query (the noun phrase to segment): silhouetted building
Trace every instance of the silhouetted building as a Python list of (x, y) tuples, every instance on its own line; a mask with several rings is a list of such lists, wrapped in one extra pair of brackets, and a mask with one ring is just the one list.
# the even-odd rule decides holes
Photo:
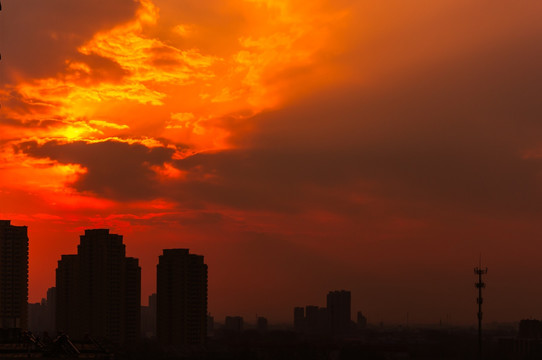
[(329, 331), (329, 323), (328, 312), (326, 308), (312, 305), (307, 305), (305, 309), (305, 318), (303, 322), (304, 328), (304, 332), (311, 334), (321, 334), (325, 333)]
[(138, 259), (131, 257), (124, 257), (124, 275), (124, 279), (123, 294), (120, 296), (124, 298), (124, 307), (120, 309), (120, 313), (123, 318), (123, 324), (121, 324), (121, 338), (124, 343), (134, 342), (138, 340), (140, 336), (141, 318), (141, 314), (140, 310), (141, 304), (141, 269), (139, 266)]
[(208, 337), (212, 337), (214, 334), (214, 317), (209, 313), (207, 316), (207, 335)]
[(56, 289), (57, 294), (56, 309), (56, 316), (55, 320), (56, 330), (62, 332), (68, 332), (72, 338), (78, 335), (75, 332), (81, 324), (80, 313), (78, 306), (80, 302), (80, 297), (79, 288), (81, 285), (79, 281), (80, 276), (79, 267), (80, 263), (78, 255), (62, 255), (56, 270)]
[(88, 334), (94, 338), (101, 339), (107, 339), (118, 344), (125, 344), (138, 340), (140, 332), (140, 296), (141, 272), (137, 259), (125, 257), (125, 248), (122, 235), (110, 234), (108, 229), (85, 230), (85, 235), (81, 235), (77, 255), (63, 255), (58, 263), (56, 275), (57, 300), (56, 313), (56, 324), (58, 331), (64, 332), (74, 339), (82, 339)]
[(533, 359), (542, 359), (542, 321), (531, 319), (520, 320), (519, 327), (519, 333), (517, 338), (501, 338), (498, 342), (500, 359), (522, 360)]
[(48, 316), (47, 325), (48, 325), (45, 331), (47, 331), (50, 336), (53, 336), (56, 331), (56, 287), (52, 287), (47, 290), (47, 318)]
[(341, 291), (332, 291), (327, 294), (327, 307), (320, 307), (313, 305), (308, 305), (304, 308), (300, 307), (294, 307), (294, 329), (299, 332), (303, 332), (307, 334), (315, 334), (319, 335), (323, 334), (344, 335), (353, 330), (354, 323), (351, 320), (351, 292), (343, 290)]
[(294, 330), (298, 332), (303, 332), (305, 327), (305, 309), (302, 307), (295, 307), (294, 310)]
[(332, 291), (327, 294), (327, 306), (330, 328), (334, 334), (344, 334), (351, 330), (351, 295), (350, 291), (340, 290), (342, 291)]
[(42, 299), (40, 303), (28, 303), (28, 330), (35, 334), (41, 334), (45, 329), (48, 325), (47, 323), (48, 317), (46, 299)]
[(42, 299), (40, 303), (28, 304), (28, 329), (35, 335), (41, 336), (46, 331), (50, 336), (55, 334), (54, 318), (55, 302), (55, 287), (48, 289), (47, 294), (47, 299)]
[(258, 317), (257, 320), (257, 330), (260, 332), (267, 332), (268, 328), (268, 320), (264, 317)]
[(361, 311), (358, 311), (357, 316), (357, 325), (358, 329), (365, 329), (367, 325), (367, 318), (363, 315)]
[(164, 345), (182, 346), (193, 345), (204, 345), (207, 333), (207, 266), (204, 262), (204, 257), (200, 255), (190, 254), (188, 249), (164, 249), (157, 266), (157, 333), (159, 341)]
[(235, 332), (239, 333), (243, 331), (243, 317), (239, 316), (226, 316), (225, 321), (225, 329), (226, 331)]
[(28, 325), (28, 239), (26, 226), (12, 226), (10, 220), (0, 220), (0, 327), (6, 329), (12, 329), (16, 328), (26, 330)]
[(309, 333), (315, 333), (320, 332), (319, 323), (320, 325), (320, 318), (319, 307), (317, 306), (311, 305), (307, 305), (305, 309), (305, 331)]
[(150, 295), (149, 294), (148, 301), (149, 306), (154, 313), (155, 318), (156, 317), (157, 305), (157, 295), (158, 294), (154, 293)]
[(542, 339), (542, 321), (531, 319), (520, 320), (519, 329), (519, 338), (524, 339)]
[(328, 309), (324, 307), (319, 307), (318, 310), (318, 317), (317, 332), (321, 333), (325, 333), (329, 332), (329, 330), (330, 322)]
[(156, 336), (156, 313), (157, 309), (156, 302), (156, 293), (154, 293), (149, 296), (148, 300), (149, 306), (141, 306), (141, 322), (142, 334), (144, 337), (151, 338)]

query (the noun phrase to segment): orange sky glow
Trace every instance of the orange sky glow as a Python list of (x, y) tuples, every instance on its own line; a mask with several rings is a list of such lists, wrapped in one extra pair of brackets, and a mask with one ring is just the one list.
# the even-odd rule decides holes
[(128, 256), (139, 257), (142, 268), (142, 302), (155, 290), (155, 266), (162, 248), (185, 247), (205, 256), (209, 267), (209, 310), (218, 320), (227, 315), (244, 315), (250, 323), (257, 313), (277, 322), (291, 321), (293, 306), (323, 305), (326, 291), (347, 288), (353, 292), (353, 311), (362, 310), (371, 321), (403, 322), (408, 311), (411, 322), (435, 323), (444, 318), (463, 324), (475, 323), (474, 267), (481, 251), (489, 270), (486, 314), (488, 321), (516, 321), (525, 317), (542, 317), (542, 288), (533, 288), (532, 279), (538, 279), (542, 205), (541, 70), (542, 3), (532, 0), (519, 3), (457, 0), (430, 1), (282, 0), (81, 0), (76, 1), (4, 0), (0, 18), (0, 217), (30, 228), (30, 301), (37, 302), (54, 283), (54, 271), (61, 254), (75, 253), (79, 235), (87, 228), (106, 227), (124, 236)]

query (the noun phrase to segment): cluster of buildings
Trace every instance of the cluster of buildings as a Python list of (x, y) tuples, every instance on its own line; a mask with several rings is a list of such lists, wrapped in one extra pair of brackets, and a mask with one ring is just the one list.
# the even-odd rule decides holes
[[(331, 291), (327, 294), (325, 307), (321, 307), (312, 305), (308, 305), (304, 308), (300, 307), (294, 307), (294, 329), (298, 332), (308, 334), (319, 334), (346, 335), (352, 332), (356, 326), (351, 320), (351, 291), (339, 290), (341, 291)], [(367, 323), (366, 317), (358, 311), (357, 328), (364, 328)]]
[[(137, 258), (127, 257), (122, 235), (113, 234), (107, 229), (88, 229), (81, 235), (76, 254), (62, 255), (56, 269), (56, 285), (47, 291), (47, 297), (39, 303), (28, 305), (28, 243), (27, 226), (13, 226), (9, 220), (0, 220), (0, 353), (3, 345), (20, 342), (21, 334), (35, 345), (44, 348), (43, 344), (57, 342), (57, 348), (79, 351), (83, 346), (77, 348), (76, 344), (91, 344), (107, 347), (111, 349), (128, 346), (139, 340), (141, 336), (155, 338), (163, 348), (200, 349), (206, 342), (207, 337), (213, 334), (214, 320), (207, 312), (207, 290), (208, 270), (203, 256), (190, 253), (188, 249), (165, 249), (158, 259), (156, 293), (151, 295), (147, 306), (141, 306), (141, 269)], [(351, 320), (351, 292), (342, 290), (329, 292), (325, 307), (309, 306), (294, 309), (294, 329), (304, 334), (348, 335), (356, 326)], [(241, 316), (228, 316), (218, 333), (227, 337), (244, 332), (244, 322)], [(258, 316), (256, 329), (260, 333), (266, 333), (268, 326), (268, 320)], [(367, 321), (360, 312), (357, 321), (362, 327)]]
[(189, 249), (165, 249), (159, 257), (157, 268), (157, 292), (149, 298), (149, 306), (141, 308), (141, 270), (138, 259), (126, 256), (122, 235), (112, 234), (106, 229), (86, 230), (77, 248), (77, 254), (62, 255), (56, 270), (56, 286), (47, 290), (47, 298), (40, 303), (28, 305), (28, 245), (27, 226), (13, 226), (9, 220), (0, 220), (0, 342), (3, 333), (23, 332), (27, 330), (46, 331), (50, 334), (65, 334), (74, 340), (82, 340), (89, 337), (118, 346), (127, 345), (140, 339), (143, 320), (143, 328), (155, 335), (163, 346), (198, 346), (204, 344), (207, 333), (207, 267), (202, 256), (189, 253)]

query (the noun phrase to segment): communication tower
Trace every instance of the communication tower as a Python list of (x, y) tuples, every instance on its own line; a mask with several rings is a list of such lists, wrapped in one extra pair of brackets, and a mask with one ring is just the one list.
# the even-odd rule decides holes
[(485, 288), (485, 284), (483, 281), (482, 276), (486, 274), (488, 270), (487, 267), (482, 268), (480, 259), (480, 266), (474, 269), (474, 273), (478, 276), (478, 280), (475, 284), (475, 286), (478, 290), (477, 305), (478, 303), (478, 315), (477, 313), (478, 321), (478, 341), (479, 359), (482, 360), (482, 319), (483, 315), (482, 308), (483, 300), (482, 293), (482, 289)]

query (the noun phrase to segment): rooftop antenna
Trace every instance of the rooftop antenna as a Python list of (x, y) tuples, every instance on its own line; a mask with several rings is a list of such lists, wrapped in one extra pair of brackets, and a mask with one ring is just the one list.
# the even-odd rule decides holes
[(482, 293), (482, 289), (485, 288), (485, 284), (482, 279), (482, 276), (486, 274), (488, 270), (487, 267), (482, 268), (481, 255), (480, 253), (479, 266), (474, 269), (474, 273), (478, 276), (478, 282), (475, 283), (475, 286), (478, 290), (477, 305), (478, 303), (478, 315), (477, 313), (478, 321), (478, 345), (479, 359), (481, 360), (483, 359), (482, 350), (482, 319), (483, 315), (482, 308), (483, 300)]

